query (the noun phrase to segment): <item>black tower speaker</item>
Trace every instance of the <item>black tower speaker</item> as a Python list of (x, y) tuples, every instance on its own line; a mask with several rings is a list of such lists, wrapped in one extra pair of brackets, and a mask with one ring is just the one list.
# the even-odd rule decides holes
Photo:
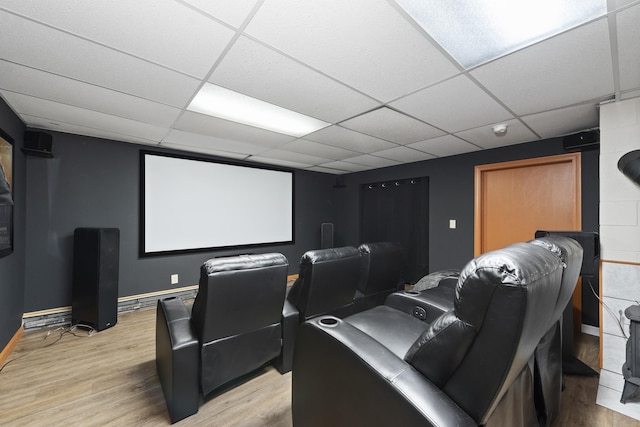
[(321, 249), (328, 249), (334, 247), (334, 228), (333, 223), (321, 223)]
[(119, 228), (76, 228), (74, 234), (72, 298), (72, 325), (86, 325), (100, 331), (115, 325), (117, 321), (117, 307), (119, 268)]

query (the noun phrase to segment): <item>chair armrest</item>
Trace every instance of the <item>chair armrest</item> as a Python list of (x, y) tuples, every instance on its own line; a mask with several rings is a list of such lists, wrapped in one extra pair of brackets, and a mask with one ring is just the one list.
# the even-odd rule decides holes
[(413, 316), (428, 323), (432, 323), (437, 318), (453, 308), (454, 298), (448, 290), (441, 290), (436, 287), (425, 291), (405, 291), (395, 292), (389, 295), (385, 301), (385, 305)]
[(293, 304), (285, 299), (282, 314), (282, 345), (281, 352), (274, 364), (277, 370), (282, 374), (284, 374), (291, 371), (292, 367), (293, 354), (295, 345), (296, 337), (299, 325), (299, 312)]
[(348, 323), (331, 316), (324, 316), (306, 321), (299, 329), (294, 355), (292, 379), (292, 413), (294, 425), (314, 426), (381, 425), (426, 426), (474, 426), (478, 425), (443, 392), (407, 363), (371, 337)]
[(199, 361), (199, 346), (197, 337), (192, 329), (189, 311), (180, 298), (169, 298), (164, 300), (158, 301), (156, 319), (156, 367), (165, 398), (172, 423), (194, 414), (198, 411), (199, 399), (199, 379), (198, 375)]

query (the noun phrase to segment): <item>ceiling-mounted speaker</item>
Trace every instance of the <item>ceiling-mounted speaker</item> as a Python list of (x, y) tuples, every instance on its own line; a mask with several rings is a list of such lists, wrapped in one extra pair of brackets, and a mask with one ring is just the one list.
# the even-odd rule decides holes
[(563, 139), (563, 146), (566, 151), (578, 151), (598, 148), (600, 140), (600, 134), (598, 129), (593, 130), (581, 132), (571, 135), (565, 136)]
[(618, 162), (618, 169), (626, 176), (634, 182), (640, 186), (640, 150), (635, 150), (630, 152), (629, 152), (621, 157)]
[(41, 131), (26, 131), (24, 137), (23, 146), (22, 150), (25, 154), (48, 158), (52, 158), (52, 135)]

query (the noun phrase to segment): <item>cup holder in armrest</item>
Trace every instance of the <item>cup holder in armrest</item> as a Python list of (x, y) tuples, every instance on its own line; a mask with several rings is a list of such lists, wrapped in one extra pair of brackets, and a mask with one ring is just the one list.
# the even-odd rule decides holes
[(338, 318), (332, 317), (324, 317), (320, 319), (319, 320), (319, 324), (326, 327), (335, 327), (339, 322)]

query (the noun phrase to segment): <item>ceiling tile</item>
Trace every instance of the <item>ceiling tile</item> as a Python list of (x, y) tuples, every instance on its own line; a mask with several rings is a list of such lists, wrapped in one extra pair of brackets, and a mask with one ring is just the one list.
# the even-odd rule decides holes
[(181, 108), (185, 106), (197, 89), (199, 81), (176, 72), (160, 67), (108, 48), (15, 16), (0, 10), (0, 22), (4, 36), (0, 40), (0, 58), (5, 60), (67, 77)]
[(329, 168), (321, 166), (311, 166), (313, 167), (308, 167), (307, 170), (324, 173), (334, 174), (338, 174), (338, 175), (346, 173), (344, 170), (341, 170)]
[(452, 135), (445, 135), (443, 136), (407, 145), (407, 147), (413, 148), (435, 156), (442, 157), (460, 154), (480, 150), (480, 148)]
[(399, 164), (399, 162), (391, 159), (378, 157), (373, 155), (366, 154), (346, 159), (344, 160), (351, 163), (359, 164), (372, 167), (382, 167), (391, 166)]
[(247, 28), (247, 33), (367, 94), (379, 100), (386, 102), (458, 73), (458, 69), (407, 21), (386, 0), (330, 0), (319, 2), (303, 2), (295, 0), (275, 0), (265, 2)]
[(221, 150), (211, 149), (205, 147), (185, 145), (185, 144), (162, 143), (161, 147), (182, 151), (199, 153), (216, 156), (224, 158), (228, 158), (232, 159), (241, 160), (245, 159), (248, 156), (245, 154), (235, 153)]
[(213, 73), (209, 81), (221, 86), (324, 121), (335, 123), (379, 106), (376, 101), (275, 51), (245, 37), (241, 37), (233, 46)]
[(401, 144), (406, 144), (423, 140), (442, 135), (444, 132), (406, 115), (389, 108), (384, 107), (340, 123), (340, 125), (353, 130), (372, 136)]
[(315, 142), (302, 139), (298, 139), (280, 147), (281, 149), (324, 158), (334, 160), (341, 160), (346, 158), (355, 156), (359, 154), (353, 151), (348, 150)]
[(334, 161), (336, 162), (331, 162), (323, 164), (320, 166), (332, 169), (342, 170), (346, 172), (357, 172), (366, 170), (373, 169), (373, 167), (360, 164), (357, 164), (344, 161)]
[(394, 160), (403, 163), (407, 163), (430, 159), (433, 159), (435, 156), (415, 149), (409, 148), (406, 146), (401, 146), (389, 149), (380, 151), (373, 153), (376, 156)]
[(543, 138), (550, 138), (574, 133), (588, 129), (598, 127), (599, 121), (599, 115), (597, 106), (591, 104), (583, 105), (565, 108), (522, 117), (522, 120)]
[(252, 156), (246, 160), (260, 163), (280, 166), (284, 167), (300, 169), (305, 169), (311, 166), (311, 165), (290, 161), (286, 160), (256, 156)]
[[(55, 131), (58, 132), (104, 139), (112, 141), (119, 141), (123, 143), (133, 143), (153, 146), (157, 146), (158, 142), (156, 141), (130, 135), (119, 134), (111, 130), (107, 131), (68, 123), (61, 123), (53, 122), (48, 119), (24, 114), (20, 114), (20, 118), (30, 127), (38, 129)], [(55, 145), (53, 151), (55, 157)]]
[(613, 93), (613, 79), (607, 19), (601, 19), (517, 52), (480, 67), (470, 73), (517, 114), (525, 115), (596, 99)]
[(289, 161), (307, 165), (312, 166), (322, 164), (330, 161), (330, 159), (323, 158), (279, 149), (272, 149), (261, 153), (260, 157), (266, 158), (270, 158)]
[(639, 4), (617, 14), (617, 25), (620, 77), (620, 89), (623, 91), (640, 88), (640, 24), (640, 4)]
[(187, 110), (175, 124), (175, 129), (182, 130), (193, 133), (206, 135), (229, 140), (246, 142), (252, 144), (269, 147), (274, 147), (283, 145), (295, 139), (294, 137), (273, 132), (201, 114), (188, 111)]
[(2, 96), (9, 102), (18, 114), (24, 113), (51, 121), (98, 129), (104, 131), (157, 141), (161, 140), (168, 130), (167, 128), (150, 125), (132, 120), (70, 106), (11, 92), (1, 91)]
[(213, 150), (239, 154), (244, 156), (252, 154), (258, 154), (268, 150), (268, 147), (220, 138), (173, 129), (169, 133), (162, 141), (162, 145), (183, 146), (185, 150), (189, 147), (194, 147), (209, 150)]
[(155, 125), (167, 127), (171, 126), (180, 113), (180, 109), (149, 101), (122, 93), (78, 81), (0, 60), (0, 89), (19, 93), (91, 110)]
[(2, 1), (3, 7), (65, 31), (170, 68), (200, 78), (204, 77), (234, 35), (234, 31), (187, 7), (173, 0), (111, 0), (107, 2), (89, 2), (81, 0), (60, 0), (53, 2), (43, 2), (12, 0)]
[(210, 0), (181, 0), (237, 28), (240, 27), (258, 1), (256, 0), (217, 0), (213, 2)]
[(476, 145), (486, 149), (493, 148), (538, 140), (539, 138), (521, 123), (517, 119), (503, 122), (508, 125), (507, 133), (502, 136), (496, 136), (493, 131), (491, 126), (485, 126), (461, 132), (455, 135)]
[(444, 130), (451, 133), (514, 118), (510, 113), (467, 77), (461, 75), (400, 99), (389, 105)]
[(305, 139), (362, 153), (369, 153), (397, 146), (396, 144), (376, 138), (338, 126), (330, 126), (305, 136)]

